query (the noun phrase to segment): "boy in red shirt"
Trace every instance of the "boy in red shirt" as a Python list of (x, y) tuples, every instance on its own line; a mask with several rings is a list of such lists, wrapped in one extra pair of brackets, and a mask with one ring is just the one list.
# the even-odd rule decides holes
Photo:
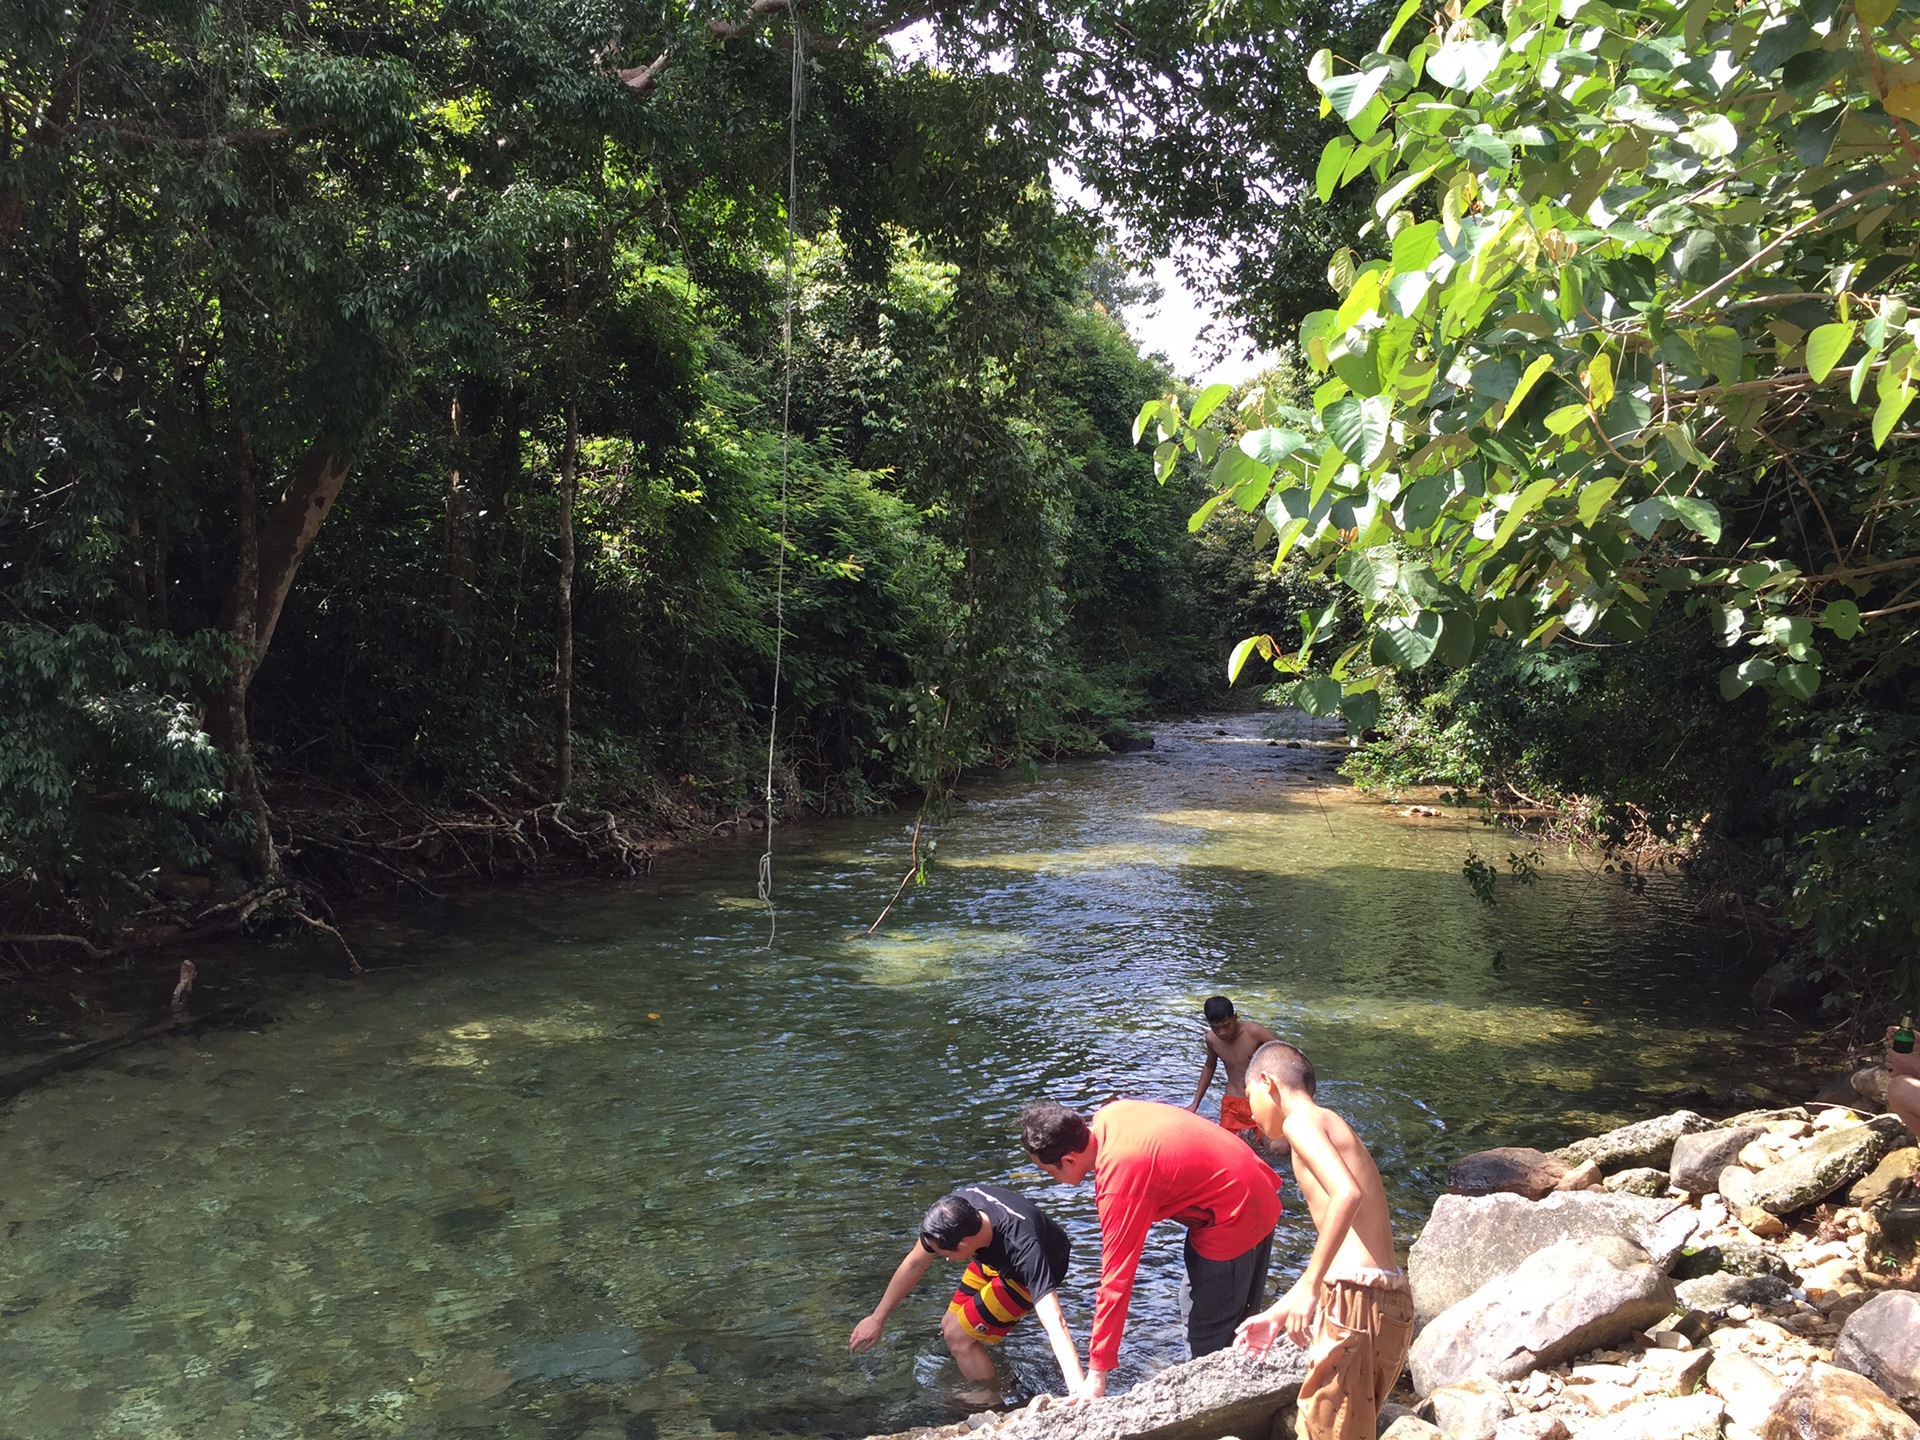
[(1188, 1227), (1182, 1296), (1191, 1353), (1195, 1358), (1230, 1346), (1238, 1323), (1258, 1307), (1274, 1227), (1280, 1214), (1278, 1176), (1249, 1147), (1222, 1128), (1182, 1108), (1154, 1102), (1118, 1100), (1102, 1108), (1090, 1124), (1070, 1108), (1048, 1101), (1029, 1106), (1022, 1116), (1023, 1146), (1043, 1171), (1062, 1184), (1079, 1184), (1092, 1175), (1102, 1239), (1102, 1274), (1088, 1356), (1087, 1377), (1074, 1393), (1084, 1397), (1104, 1395), (1107, 1376), (1116, 1364), (1135, 1275), (1148, 1229), (1158, 1220), (1173, 1219)]

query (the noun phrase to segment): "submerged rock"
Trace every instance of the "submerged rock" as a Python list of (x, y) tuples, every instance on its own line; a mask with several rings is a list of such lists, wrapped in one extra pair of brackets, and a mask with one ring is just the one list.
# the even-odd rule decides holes
[(1513, 1272), (1532, 1255), (1558, 1242), (1605, 1236), (1625, 1239), (1647, 1252), (1658, 1269), (1668, 1270), (1699, 1224), (1699, 1213), (1672, 1202), (1599, 1192), (1555, 1193), (1536, 1203), (1508, 1193), (1475, 1198), (1445, 1195), (1438, 1198), (1428, 1223), (1409, 1251), (1409, 1272), (1418, 1323), (1424, 1323), (1496, 1278)]
[(1432, 1320), (1415, 1341), (1409, 1359), (1416, 1390), (1423, 1395), (1481, 1374), (1503, 1381), (1620, 1340), (1669, 1314), (1676, 1304), (1672, 1284), (1643, 1248), (1618, 1236), (1600, 1235), (1554, 1244), (1531, 1256), (1510, 1274), (1494, 1279)]
[(1668, 1115), (1626, 1126), (1600, 1136), (1579, 1140), (1550, 1154), (1571, 1167), (1590, 1160), (1607, 1172), (1637, 1166), (1651, 1166), (1671, 1170), (1670, 1159), (1675, 1142), (1682, 1135), (1716, 1129), (1714, 1122), (1694, 1112), (1681, 1110)]
[(628, 1326), (608, 1330), (576, 1334), (552, 1341), (526, 1343), (509, 1347), (502, 1356), (503, 1367), (518, 1381), (542, 1383), (569, 1382), (573, 1384), (604, 1383), (629, 1383), (641, 1379), (643, 1372), (639, 1335)]

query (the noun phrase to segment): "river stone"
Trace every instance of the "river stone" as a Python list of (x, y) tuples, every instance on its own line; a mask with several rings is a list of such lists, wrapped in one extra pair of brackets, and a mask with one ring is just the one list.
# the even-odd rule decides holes
[(1834, 1349), (1833, 1364), (1864, 1376), (1910, 1410), (1920, 1406), (1920, 1292), (1886, 1291), (1867, 1301), (1847, 1319)]
[(1603, 1187), (1610, 1193), (1628, 1194), (1657, 1199), (1665, 1195), (1669, 1187), (1670, 1179), (1668, 1172), (1654, 1167), (1633, 1167), (1607, 1176)]
[(504, 1367), (517, 1381), (542, 1383), (569, 1382), (573, 1384), (634, 1382), (643, 1377), (639, 1335), (628, 1326), (601, 1331), (580, 1333), (549, 1342), (529, 1342), (509, 1347), (502, 1355)]
[(1907, 1132), (1897, 1116), (1885, 1115), (1845, 1129), (1831, 1130), (1808, 1143), (1798, 1154), (1757, 1174), (1753, 1183), (1753, 1203), (1773, 1214), (1784, 1216), (1813, 1205), (1865, 1175)]
[(1729, 1346), (1714, 1353), (1706, 1378), (1707, 1386), (1726, 1402), (1729, 1419), (1751, 1432), (1762, 1425), (1787, 1387), (1787, 1382), (1742, 1351)]
[(1755, 1172), (1738, 1165), (1729, 1165), (1721, 1171), (1716, 1184), (1717, 1191), (1736, 1211), (1756, 1208)]
[(1449, 1169), (1448, 1189), (1451, 1194), (1474, 1197), (1497, 1193), (1518, 1194), (1530, 1200), (1539, 1200), (1559, 1187), (1569, 1168), (1535, 1149), (1513, 1146), (1492, 1149), (1467, 1155)]
[(1905, 1196), (1912, 1187), (1916, 1172), (1920, 1172), (1920, 1147), (1910, 1145), (1892, 1151), (1881, 1159), (1873, 1171), (1855, 1183), (1849, 1193), (1848, 1204), (1858, 1208), (1882, 1207)]
[(1782, 1304), (1791, 1298), (1791, 1288), (1785, 1280), (1776, 1275), (1743, 1275), (1720, 1273), (1684, 1281), (1676, 1289), (1677, 1298), (1689, 1308), (1701, 1311), (1715, 1318), (1723, 1318), (1734, 1305), (1765, 1306)]
[(1513, 1417), (1501, 1422), (1494, 1431), (1494, 1440), (1568, 1440), (1569, 1431), (1563, 1418), (1549, 1412), (1537, 1412)]
[(1409, 1359), (1416, 1391), (1422, 1395), (1481, 1374), (1501, 1381), (1517, 1379), (1532, 1370), (1614, 1343), (1668, 1315), (1674, 1309), (1674, 1290), (1664, 1271), (1643, 1248), (1617, 1235), (1595, 1235), (1557, 1242), (1531, 1255), (1509, 1274), (1492, 1279), (1429, 1322), (1414, 1342)]
[(1383, 1431), (1379, 1432), (1379, 1440), (1444, 1440), (1443, 1433), (1438, 1427), (1411, 1414), (1406, 1414), (1398, 1418)]
[(1671, 1273), (1676, 1280), (1690, 1280), (1713, 1274), (1728, 1273), (1741, 1276), (1776, 1275), (1792, 1284), (1798, 1283), (1798, 1274), (1775, 1252), (1766, 1246), (1730, 1241), (1722, 1245), (1684, 1251)]
[(1805, 1376), (1782, 1395), (1759, 1430), (1760, 1440), (1916, 1440), (1920, 1435), (1920, 1426), (1869, 1380), (1851, 1372), (1816, 1362)]
[(1875, 1064), (1864, 1067), (1853, 1073), (1851, 1084), (1856, 1094), (1863, 1100), (1884, 1108), (1891, 1076), (1888, 1066)]
[(1472, 1377), (1460, 1383), (1436, 1389), (1429, 1398), (1434, 1420), (1448, 1440), (1492, 1440), (1497, 1424), (1515, 1414), (1512, 1402), (1499, 1382), (1483, 1377)]
[(1283, 1338), (1258, 1360), (1232, 1348), (1163, 1369), (1122, 1394), (1019, 1416), (995, 1432), (1009, 1440), (1217, 1440), (1225, 1435), (1261, 1440), (1271, 1432), (1277, 1415), (1294, 1403), (1306, 1371), (1305, 1353)]
[(1883, 1238), (1890, 1244), (1898, 1246), (1920, 1246), (1920, 1200), (1892, 1204), (1880, 1214), (1879, 1221)]
[(1754, 1125), (1728, 1129), (1715, 1129), (1683, 1135), (1676, 1139), (1671, 1154), (1670, 1179), (1673, 1186), (1695, 1195), (1701, 1195), (1717, 1190), (1721, 1171), (1734, 1163), (1742, 1148), (1766, 1132), (1762, 1126)]
[(1558, 1242), (1600, 1236), (1623, 1237), (1647, 1251), (1658, 1268), (1668, 1270), (1699, 1224), (1699, 1213), (1676, 1203), (1600, 1192), (1557, 1193), (1535, 1203), (1507, 1193), (1482, 1197), (1440, 1196), (1424, 1229), (1411, 1248), (1408, 1267), (1418, 1324), (1423, 1324), (1493, 1280), (1516, 1270), (1529, 1256)]
[(1709, 1394), (1696, 1394), (1680, 1397), (1662, 1397), (1639, 1402), (1580, 1430), (1580, 1440), (1719, 1440), (1725, 1415), (1725, 1408), (1720, 1398)]
[(1654, 1166), (1671, 1170), (1669, 1162), (1674, 1144), (1679, 1136), (1716, 1128), (1713, 1122), (1694, 1112), (1682, 1110), (1670, 1114), (1617, 1129), (1600, 1136), (1581, 1140), (1549, 1153), (1570, 1167), (1591, 1160), (1608, 1172), (1634, 1166)]

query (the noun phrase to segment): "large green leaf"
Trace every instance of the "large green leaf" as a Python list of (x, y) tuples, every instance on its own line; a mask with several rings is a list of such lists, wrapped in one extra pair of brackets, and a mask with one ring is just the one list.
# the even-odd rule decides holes
[(1330, 716), (1339, 712), (1344, 690), (1340, 682), (1324, 675), (1302, 679), (1295, 684), (1289, 695), (1291, 703), (1308, 714), (1317, 718)]
[(1362, 398), (1350, 396), (1330, 404), (1323, 416), (1328, 434), (1348, 459), (1361, 466), (1371, 466), (1385, 449), (1389, 432), (1389, 403), (1383, 396), (1373, 396)]

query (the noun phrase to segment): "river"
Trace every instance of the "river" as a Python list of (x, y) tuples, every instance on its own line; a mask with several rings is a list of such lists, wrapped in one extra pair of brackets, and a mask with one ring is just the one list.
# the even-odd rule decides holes
[[(1064, 1305), (1083, 1349), (1099, 1252), (1090, 1191), (1051, 1187), (1017, 1152), (1013, 1119), (1033, 1097), (1092, 1105), (1113, 1094), (1187, 1102), (1199, 1074), (1199, 1004), (1217, 991), (1305, 1048), (1323, 1076), (1321, 1099), (1350, 1117), (1381, 1163), (1408, 1242), (1459, 1154), (1501, 1143), (1551, 1144), (1676, 1103), (1738, 1104), (1786, 1037), (1746, 1013), (1742, 977), (1668, 884), (1636, 894), (1589, 861), (1549, 853), (1534, 885), (1502, 880), (1494, 907), (1476, 900), (1460, 876), (1470, 846), (1503, 866), (1512, 842), (1464, 815), (1411, 818), (1345, 789), (1298, 717), (1268, 715), (1161, 725), (1155, 751), (972, 781), (939, 836), (935, 866), (871, 940), (862, 934), (901, 874), (909, 824), (896, 814), (783, 831), (775, 861), (777, 931), (753, 899), (755, 853), (731, 845), (672, 857), (642, 883), (512, 890), (373, 907), (346, 925), (373, 972), (357, 980), (287, 982), (268, 1002), (272, 1022), (152, 1043), (26, 1092), (0, 1110), (0, 1438), (581, 1437), (594, 1440), (861, 1434), (952, 1418), (954, 1377), (937, 1332), (955, 1272), (937, 1266), (868, 1355), (848, 1356), (847, 1331), (872, 1307), (927, 1205), (954, 1182), (991, 1178), (1034, 1193), (1074, 1234), (1076, 1269)], [(1181, 1357), (1178, 1231), (1163, 1225), (1148, 1243), (1117, 1383)], [(1037, 1391), (1059, 1379), (1037, 1326), (1025, 1325), (1005, 1347), (1016, 1384)], [(1289, 1182), (1275, 1278), (1298, 1271), (1312, 1234)]]

